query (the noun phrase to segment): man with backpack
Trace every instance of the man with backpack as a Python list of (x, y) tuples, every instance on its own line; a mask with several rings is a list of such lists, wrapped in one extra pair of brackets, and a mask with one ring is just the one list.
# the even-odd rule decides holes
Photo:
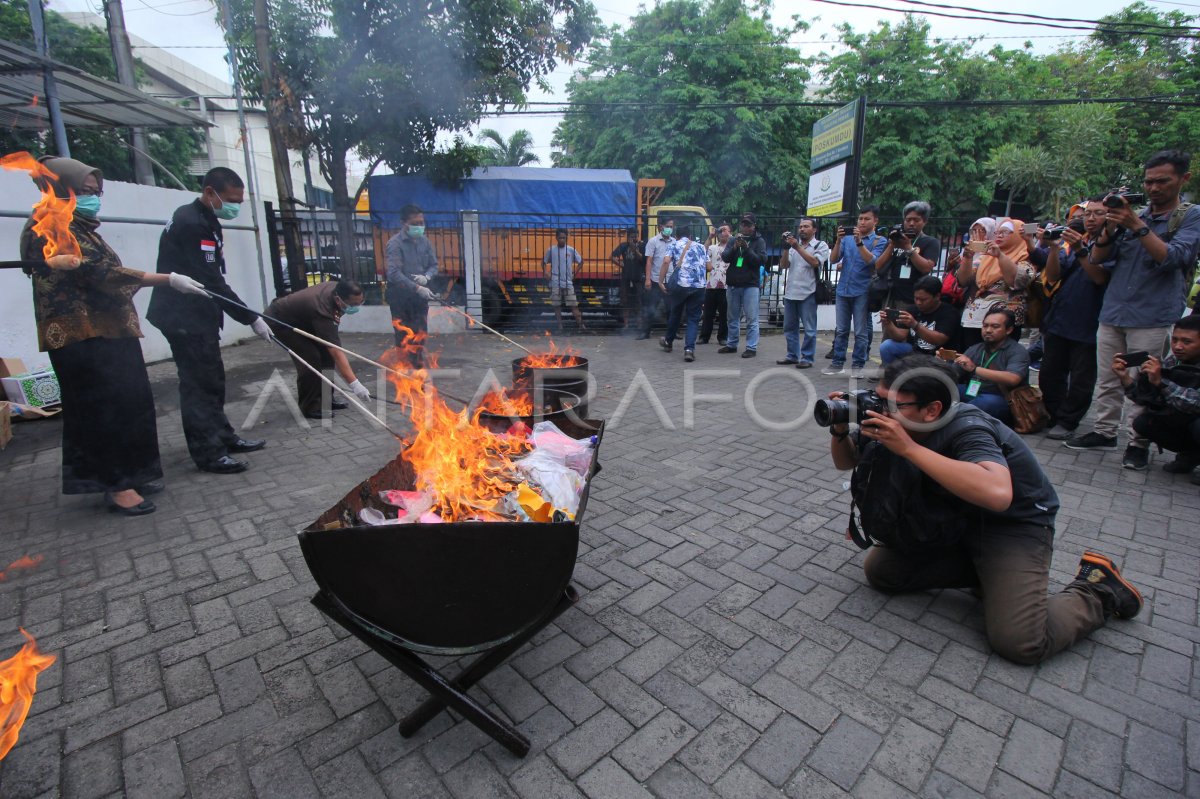
[(1038, 664), (1104, 625), (1108, 617), (1132, 618), (1141, 611), (1142, 598), (1108, 557), (1088, 551), (1082, 556), (1076, 578), (1057, 594), (1047, 595), (1058, 497), (1038, 462), (1022, 438), (979, 409), (962, 403), (952, 407), (954, 375), (949, 366), (923, 355), (911, 355), (888, 364), (876, 390), (884, 411), (867, 410), (859, 429), (851, 434), (849, 423), (830, 424), (832, 460), (838, 469), (853, 469), (850, 536), (863, 548), (871, 547), (863, 566), (868, 583), (882, 592), (897, 593), (946, 588), (975, 588), (982, 594), (986, 634), (991, 647), (1004, 658), (1022, 664)]
[[(1173, 324), (1181, 317), (1200, 245), (1200, 208), (1181, 202), (1180, 193), (1190, 178), (1190, 154), (1177, 150), (1165, 150), (1154, 154), (1145, 162), (1143, 183), (1148, 206), (1135, 211), (1142, 199), (1137, 196), (1132, 204), (1125, 191), (1111, 191), (1102, 201), (1107, 210), (1105, 226), (1098, 234), (1083, 267), (1097, 283), (1108, 282), (1101, 308), (1097, 338), (1097, 361), (1100, 377), (1095, 402), (1096, 417), (1093, 431), (1069, 438), (1064, 444), (1071, 449), (1115, 450), (1125, 397), (1120, 379), (1108, 368), (1118, 353), (1145, 351), (1158, 356), (1164, 352)], [(1142, 409), (1132, 405), (1126, 420), (1129, 440), (1121, 463), (1125, 469), (1146, 470), (1149, 462), (1149, 442), (1132, 426)]]

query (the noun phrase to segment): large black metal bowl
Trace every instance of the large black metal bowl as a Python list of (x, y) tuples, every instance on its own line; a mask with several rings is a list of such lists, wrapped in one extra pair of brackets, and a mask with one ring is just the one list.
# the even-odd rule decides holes
[[(358, 511), (364, 507), (382, 508), (380, 490), (413, 488), (411, 467), (398, 458), (361, 484), (298, 535), (303, 555), (320, 589), (338, 609), (380, 637), (414, 652), (454, 655), (486, 651), (516, 637), (540, 621), (558, 603), (568, 585), (577, 558), (580, 522), (584, 514), (589, 488), (585, 489), (574, 521), (543, 523), (491, 523), (473, 522), (372, 527), (358, 523)], [(581, 423), (559, 422), (564, 432), (576, 438), (603, 435), (603, 421), (585, 420)], [(599, 470), (597, 443), (588, 480)]]

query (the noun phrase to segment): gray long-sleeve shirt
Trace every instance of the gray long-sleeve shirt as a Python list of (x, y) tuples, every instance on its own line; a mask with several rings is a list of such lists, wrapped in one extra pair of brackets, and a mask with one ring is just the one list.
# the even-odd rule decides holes
[(391, 237), (385, 247), (387, 283), (391, 286), (401, 286), (409, 290), (415, 290), (417, 285), (412, 278), (418, 275), (423, 275), (428, 278), (434, 277), (438, 270), (438, 261), (429, 240), (423, 236), (412, 237), (402, 232)]

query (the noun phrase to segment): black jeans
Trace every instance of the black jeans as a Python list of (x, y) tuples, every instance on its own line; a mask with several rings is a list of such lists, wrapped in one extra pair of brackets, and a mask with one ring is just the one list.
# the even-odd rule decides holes
[(700, 341), (706, 343), (710, 340), (715, 321), (717, 327), (718, 341), (723, 343), (728, 337), (727, 291), (723, 288), (719, 289), (706, 288), (705, 292), (701, 328), (699, 336)]
[(1200, 457), (1200, 416), (1169, 410), (1148, 410), (1135, 418), (1133, 422), (1134, 432), (1169, 451)]
[(645, 289), (643, 283), (642, 304), (642, 328), (641, 332), (645, 335), (649, 335), (657, 309), (661, 306), (665, 317), (667, 311), (667, 297), (657, 284), (653, 284), (650, 289)]
[(1095, 341), (1088, 343), (1075, 341), (1050, 333), (1043, 332), (1044, 349), (1039, 380), (1039, 386), (1043, 394), (1044, 402), (1053, 422), (1069, 430), (1075, 430), (1089, 409), (1097, 381), (1096, 345)]
[(166, 335), (178, 372), (182, 422), (189, 453), (197, 465), (205, 465), (228, 454), (228, 446), (238, 438), (224, 411), (226, 395), (225, 376), (218, 335), (214, 333), (210, 335)]

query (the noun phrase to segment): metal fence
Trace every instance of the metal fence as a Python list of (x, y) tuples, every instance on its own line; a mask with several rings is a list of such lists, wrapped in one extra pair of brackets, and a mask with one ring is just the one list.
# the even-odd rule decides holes
[[(479, 213), (482, 317), (486, 324), (513, 329), (541, 329), (554, 320), (544, 256), (555, 243), (555, 229), (566, 229), (569, 243), (584, 259), (574, 278), (575, 291), (586, 325), (601, 330), (637, 324), (633, 298), (621, 281), (621, 266), (613, 261), (613, 252), (624, 240), (629, 226), (645, 227), (635, 216), (585, 217), (548, 213), (526, 218), (509, 214)], [(369, 304), (385, 303), (386, 242), (399, 231), (374, 227), (368, 217), (360, 215), (354, 219), (356, 257), (348, 268), (339, 256), (339, 230), (332, 210), (300, 211), (295, 220), (306, 255), (302, 269), (289, 269), (283, 258), (283, 220), (277, 210), (268, 206), (267, 225), (275, 245), (272, 253), (277, 291), (287, 293), (295, 284), (310, 285), (332, 278), (351, 277), (364, 286)], [(438, 259), (440, 273), (430, 287), (450, 304), (464, 304), (463, 223), (459, 212), (425, 211), (426, 234)], [(768, 264), (761, 277), (760, 321), (764, 328), (782, 327), (784, 278), (778, 267), (783, 231), (795, 230), (795, 217), (759, 217), (758, 226), (768, 245)], [(970, 220), (931, 218), (925, 232), (938, 238), (943, 248), (934, 275), (942, 277), (948, 247), (957, 246)], [(850, 224), (843, 220), (819, 219), (818, 236), (832, 244), (838, 224)], [(822, 276), (836, 287), (841, 274), (830, 265)], [(896, 221), (884, 217), (879, 225), (882, 234)], [(738, 216), (713, 216), (714, 227)]]

